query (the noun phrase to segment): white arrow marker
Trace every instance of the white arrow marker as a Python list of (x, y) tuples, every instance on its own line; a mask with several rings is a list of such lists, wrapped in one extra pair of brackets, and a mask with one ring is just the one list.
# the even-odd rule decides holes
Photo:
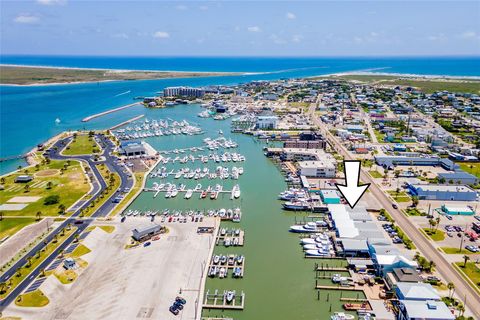
[(345, 175), (346, 185), (336, 184), (336, 187), (347, 201), (352, 210), (366, 191), (370, 185), (370, 183), (362, 185), (359, 185), (360, 172), (360, 168), (361, 162), (357, 160), (344, 160), (344, 171)]

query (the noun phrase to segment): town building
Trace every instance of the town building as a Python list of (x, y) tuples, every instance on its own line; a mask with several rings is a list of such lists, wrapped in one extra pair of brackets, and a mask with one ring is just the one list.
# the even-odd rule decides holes
[(143, 142), (130, 140), (131, 141), (127, 141), (121, 142), (120, 147), (120, 152), (122, 155), (129, 156), (134, 156), (143, 155), (147, 154), (147, 150)]
[(168, 87), (163, 90), (163, 95), (166, 97), (175, 97), (179, 96), (184, 97), (193, 97), (198, 98), (203, 96), (205, 92), (201, 89), (189, 87)]
[(316, 149), (325, 149), (326, 145), (326, 141), (324, 140), (306, 140), (292, 139), (284, 142), (284, 148), (295, 148)]
[(334, 162), (331, 159), (325, 158), (324, 159), (311, 161), (302, 161), (298, 162), (298, 166), (300, 173), (300, 175), (308, 177), (325, 178), (330, 178), (335, 177), (336, 173), (336, 167)]
[(446, 185), (414, 184), (408, 184), (407, 186), (408, 190), (411, 195), (416, 196), (421, 200), (433, 200), (456, 201), (475, 201), (477, 197), (477, 192), (471, 188), (467, 186), (461, 185)]
[(399, 300), (420, 300), (418, 301), (427, 300), (440, 300), (440, 297), (431, 284), (427, 283), (420, 282), (416, 283), (408, 282), (399, 282), (396, 284), (395, 293)]
[(15, 178), (14, 182), (17, 183), (27, 183), (33, 180), (33, 177), (28, 175), (20, 175), (16, 177)]
[(323, 203), (328, 204), (340, 204), (341, 202), (340, 196), (336, 190), (321, 190), (320, 193), (321, 198)]
[(463, 171), (458, 171), (456, 172), (439, 173), (438, 176), (439, 179), (444, 179), (446, 183), (447, 182), (452, 182), (456, 184), (462, 184), (471, 185), (478, 184), (479, 180), (477, 177), (471, 174), (467, 173)]
[(162, 229), (161, 225), (156, 224), (152, 224), (150, 225), (146, 225), (142, 227), (136, 228), (132, 230), (132, 238), (137, 241), (145, 241), (158, 234), (161, 233)]
[(397, 320), (454, 320), (456, 317), (450, 310), (444, 302), (440, 301), (429, 300), (425, 301), (407, 300), (401, 300), (399, 303), (399, 312), (397, 316)]
[(259, 129), (273, 129), (277, 128), (278, 121), (278, 117), (276, 116), (271, 115), (269, 116), (258, 116), (256, 122), (256, 127)]

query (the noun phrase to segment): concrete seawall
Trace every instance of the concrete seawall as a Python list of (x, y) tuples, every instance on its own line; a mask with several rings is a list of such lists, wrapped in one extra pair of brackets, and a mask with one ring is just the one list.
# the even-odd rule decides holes
[(138, 105), (142, 105), (141, 104), (140, 102), (135, 102), (135, 103), (112, 109), (99, 113), (89, 116), (83, 119), (82, 118), (82, 122), (87, 122), (91, 120), (108, 114), (112, 113), (128, 108)]

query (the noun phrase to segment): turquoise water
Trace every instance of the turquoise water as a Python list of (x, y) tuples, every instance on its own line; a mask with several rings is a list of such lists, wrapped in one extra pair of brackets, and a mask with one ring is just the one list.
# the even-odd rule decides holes
[[(9, 86), (0, 86), (0, 158), (23, 154), (52, 136), (65, 130), (86, 129), (103, 129), (145, 112), (141, 107), (128, 109), (84, 123), (80, 122), (84, 117), (112, 108), (131, 103), (136, 96), (150, 96), (168, 86), (179, 86), (231, 85), (256, 80), (302, 77), (357, 70), (374, 70), (384, 72), (480, 76), (480, 58), (328, 58), (179, 58), (67, 57), (27, 56), (0, 56), (0, 63), (35, 65), (129, 69), (173, 70), (224, 71), (259, 72), (261, 74), (220, 77), (171, 79), (140, 81), (123, 81), (64, 85), (23, 87)], [(24, 163), (20, 161), (0, 162), (0, 173), (4, 173)], [(55, 124), (56, 117), (62, 121), (59, 125)]]
[[(225, 279), (207, 279), (206, 289), (215, 290), (233, 289), (239, 292), (244, 291), (246, 295), (245, 311), (204, 311), (204, 316), (232, 316), (236, 319), (311, 319), (326, 320), (331, 312), (341, 311), (340, 294), (344, 297), (363, 297), (363, 293), (349, 292), (322, 291), (319, 301), (314, 289), (315, 283), (314, 263), (321, 260), (304, 259), (297, 235), (288, 232), (289, 226), (295, 222), (295, 214), (281, 210), (281, 203), (277, 200), (277, 194), (286, 188), (284, 180), (276, 166), (263, 155), (262, 147), (266, 146), (249, 136), (229, 133), (230, 120), (221, 121), (197, 118), (196, 114), (202, 109), (197, 106), (192, 105), (159, 110), (148, 111), (150, 118), (170, 118), (178, 120), (185, 119), (198, 124), (208, 132), (204, 135), (196, 136), (171, 136), (146, 139), (149, 143), (160, 150), (166, 150), (201, 145), (205, 136), (216, 137), (220, 128), (226, 137), (230, 137), (240, 145), (235, 151), (247, 156), (244, 163), (228, 163), (223, 166), (244, 166), (245, 173), (236, 181), (241, 187), (241, 199), (232, 201), (227, 194), (217, 200), (199, 199), (197, 195), (186, 201), (180, 193), (175, 199), (165, 199), (162, 194), (153, 199), (153, 192), (143, 192), (128, 209), (150, 210), (177, 209), (211, 209), (241, 207), (243, 215), (241, 223), (223, 222), (222, 226), (233, 228), (241, 228), (245, 230), (245, 243), (243, 247), (228, 248), (217, 246), (214, 253), (237, 254), (245, 254), (245, 273), (243, 279), (234, 279), (230, 276)], [(191, 180), (175, 179), (163, 180), (183, 183), (192, 188), (198, 183), (207, 184), (221, 183), (221, 180)], [(198, 161), (194, 163), (167, 165), (167, 170), (184, 166), (192, 168), (207, 166), (213, 168), (220, 164), (202, 164)], [(232, 181), (223, 181), (225, 189), (231, 189)], [(147, 180), (147, 187), (155, 181), (160, 182), (159, 177)], [(318, 283), (329, 284), (329, 280), (323, 280)], [(296, 219), (303, 219), (302, 214), (298, 214)]]

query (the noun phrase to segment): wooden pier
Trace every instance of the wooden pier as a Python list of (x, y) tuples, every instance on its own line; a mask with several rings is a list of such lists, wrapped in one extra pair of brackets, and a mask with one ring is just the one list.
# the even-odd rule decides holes
[(220, 309), (225, 310), (229, 309), (234, 310), (243, 310), (245, 302), (245, 293), (242, 291), (238, 296), (234, 290), (235, 295), (234, 299), (230, 303), (226, 301), (227, 292), (226, 290), (221, 293), (217, 290), (213, 293), (208, 290), (205, 295), (203, 306), (203, 308), (208, 309)]
[[(224, 242), (227, 239), (231, 239), (230, 246), (242, 246), (244, 245), (244, 231), (240, 229), (240, 233), (237, 237), (234, 233), (235, 229), (227, 229), (225, 235), (221, 235), (219, 232), (216, 238), (215, 244), (217, 245), (221, 245), (221, 244), (225, 245)], [(234, 239), (238, 239), (238, 244), (234, 245), (233, 242)]]
[(353, 286), (331, 286), (321, 285), (317, 285), (316, 284), (315, 289), (333, 290), (339, 290), (354, 291), (363, 292), (363, 290), (358, 289)]

